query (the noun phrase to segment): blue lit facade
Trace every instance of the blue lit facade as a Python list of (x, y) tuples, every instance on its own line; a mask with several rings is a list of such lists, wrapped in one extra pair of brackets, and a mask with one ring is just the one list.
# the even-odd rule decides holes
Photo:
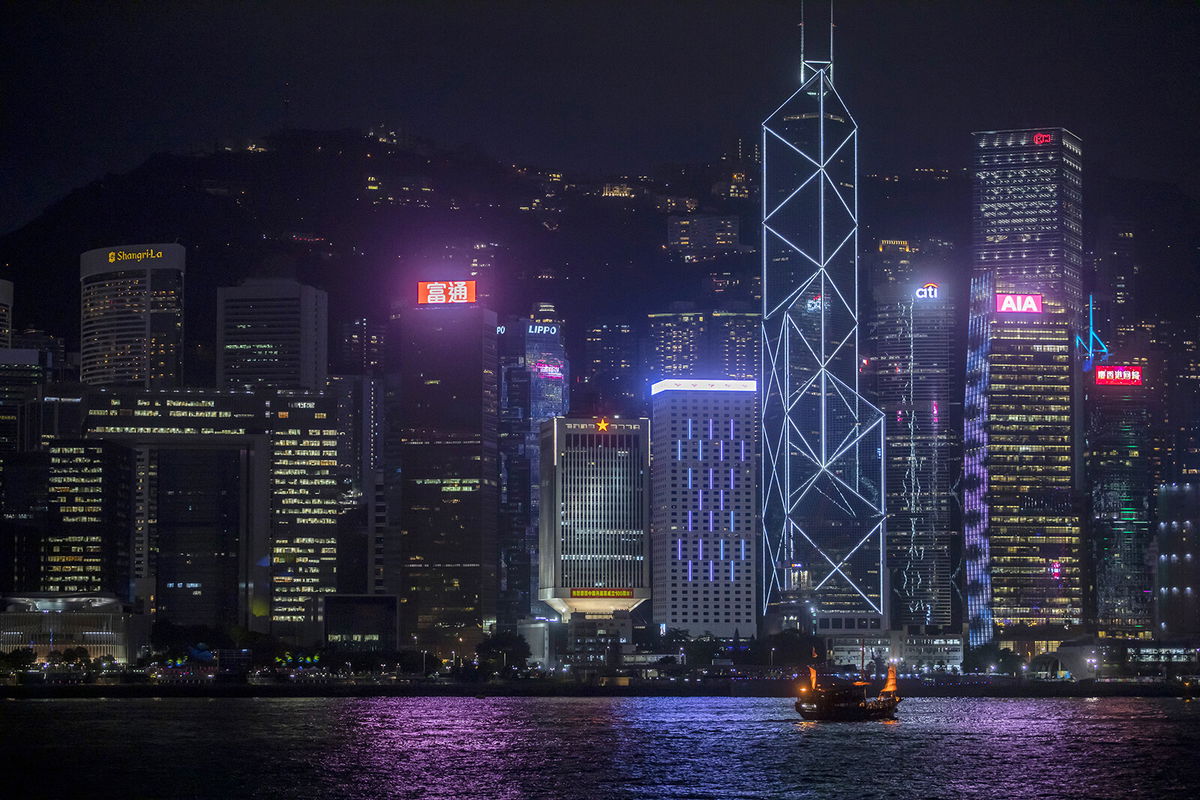
[(1029, 657), (1077, 633), (1083, 622), (1084, 575), (1081, 519), (1082, 389), (1072, 348), (1083, 324), (1081, 228), (1081, 148), (1079, 138), (1061, 128), (981, 132), (974, 135), (973, 212), (973, 251), (964, 418), (964, 550), (970, 645), (978, 647), (994, 640)]
[(763, 122), (763, 329), (762, 418), (763, 600), (767, 628), (811, 628), (824, 635), (886, 626), (886, 595), (883, 456), (884, 433), (883, 414), (859, 394), (858, 307), (857, 126), (834, 87), (831, 62), (804, 61), (800, 88)]
[(500, 328), (500, 407), (499, 440), (501, 490), (499, 543), (500, 557), (499, 590), (499, 621), (509, 626), (528, 616), (550, 616), (551, 610), (538, 599), (538, 536), (540, 497), (540, 454), (539, 433), (542, 422), (568, 414), (570, 372), (563, 342), (563, 326), (550, 308), (544, 308), (529, 318), (513, 318)]
[(757, 511), (756, 484), (757, 394), (754, 380), (663, 380), (651, 386), (651, 527), (653, 622), (697, 636), (712, 635), (724, 638), (753, 635), (757, 622)]

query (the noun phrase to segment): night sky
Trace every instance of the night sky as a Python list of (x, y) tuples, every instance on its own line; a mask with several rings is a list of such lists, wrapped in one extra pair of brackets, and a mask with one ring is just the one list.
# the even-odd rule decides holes
[[(8, 3), (0, 14), (0, 76), (3, 80), (0, 134), (0, 232), (12, 230), (70, 190), (111, 172), (127, 171), (156, 151), (194, 151), (267, 133), (280, 127), (363, 128), (380, 121), (450, 145), (473, 142), (500, 160), (591, 172), (643, 171), (662, 163), (712, 159), (738, 136), (757, 136), (758, 124), (797, 84), (799, 2), (644, 2), (239, 4), (203, 3)], [(1193, 2), (920, 2), (843, 0), (837, 5), (836, 78), (860, 125), (862, 171), (897, 171), (917, 166), (964, 167), (972, 129), (1064, 125), (1082, 136), (1089, 167), (1178, 183), (1200, 196), (1200, 102), (1200, 4)]]

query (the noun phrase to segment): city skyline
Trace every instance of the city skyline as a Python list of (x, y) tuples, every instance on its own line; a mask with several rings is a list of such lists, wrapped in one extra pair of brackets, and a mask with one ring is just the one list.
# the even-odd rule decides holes
[(998, 649), (1033, 666), (1090, 634), (1142, 642), (1160, 631), (1151, 556), (1170, 541), (1154, 528), (1159, 486), (1200, 477), (1200, 330), (1181, 290), (1199, 275), (1189, 243), (1200, 227), (1183, 194), (1092, 176), (1084, 140), (1063, 126), (962, 131), (964, 170), (923, 166), (897, 174), (865, 171), (856, 95), (843, 90), (842, 29), (809, 7), (801, 69), (754, 139), (739, 136), (720, 157), (641, 174), (584, 177), (537, 165), (508, 165), (395, 128), (282, 131), (232, 147), (164, 159), (81, 194), (1, 242), (13, 253), (0, 295), (3, 455), (0, 461), (0, 592), (22, 597), (67, 590), (117, 596), (141, 627), (193, 626), (225, 641), (238, 628), (296, 646), (368, 651), (385, 643), (445, 659), (523, 639), (535, 664), (571, 670), (642, 669), (671, 642), (728, 641), (729, 659), (774, 657), (757, 643), (811, 641), (812, 658), (877, 671), (896, 658), (944, 672)]
[(0, 198), (0, 695), (7, 795), (53, 799), (92, 789), (118, 797), (758, 798), (1107, 798), (1195, 796), (1200, 780), (1185, 760), (1200, 738), (1200, 226), (1199, 2), (792, 0), (538, 3), (115, 3), (6, 7)]

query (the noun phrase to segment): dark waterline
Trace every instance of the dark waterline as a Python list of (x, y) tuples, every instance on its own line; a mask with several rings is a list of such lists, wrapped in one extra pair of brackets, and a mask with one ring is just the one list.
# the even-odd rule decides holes
[(1, 792), (5, 797), (270, 798), (601, 798), (1084, 798), (1191, 797), (1200, 792), (1195, 760), (1200, 752), (1200, 704), (1171, 699), (908, 699), (897, 723), (801, 723), (787, 700), (763, 698), (382, 698), (174, 699), (0, 701)]

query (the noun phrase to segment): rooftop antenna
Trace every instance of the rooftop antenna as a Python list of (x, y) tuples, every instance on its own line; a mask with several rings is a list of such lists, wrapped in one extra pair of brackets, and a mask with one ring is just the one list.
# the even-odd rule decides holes
[(801, 80), (802, 84), (815, 72), (820, 68), (826, 68), (831, 82), (833, 78), (833, 35), (834, 31), (833, 14), (833, 0), (829, 0), (828, 39), (828, 50), (824, 59), (815, 59), (811, 61), (807, 60), (806, 24), (805, 2), (801, 0), (801, 20), (800, 24), (801, 34)]
[(801, 33), (801, 66), (800, 73), (801, 85), (808, 79), (805, 73), (806, 68), (805, 53), (805, 33), (804, 12), (805, 6), (803, 0), (801, 0), (801, 21), (799, 25)]
[(833, 5), (833, 0), (829, 0), (829, 36), (828, 59), (828, 73), (829, 79), (832, 83), (833, 77), (833, 34), (834, 28)]

